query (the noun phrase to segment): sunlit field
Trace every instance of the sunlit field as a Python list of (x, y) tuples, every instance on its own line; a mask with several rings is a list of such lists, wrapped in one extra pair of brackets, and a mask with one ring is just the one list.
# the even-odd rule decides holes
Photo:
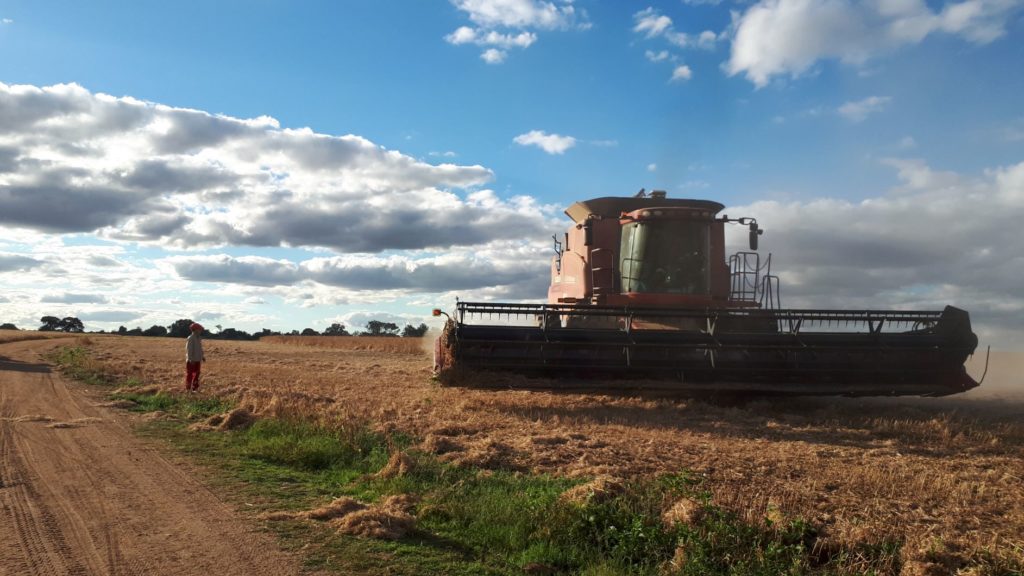
[[(453, 464), (548, 473), (569, 478), (606, 476), (628, 479), (688, 471), (710, 489), (712, 501), (753, 523), (804, 519), (820, 532), (815, 546), (856, 550), (898, 541), (904, 562), (920, 559), (952, 569), (993, 556), (1024, 560), (1024, 396), (1018, 375), (1024, 356), (994, 352), (985, 384), (975, 392), (948, 398), (830, 398), (760, 399), (725, 407), (695, 400), (514, 390), (477, 390), (442, 387), (431, 378), (430, 339), (331, 337), (276, 337), (257, 342), (205, 341), (202, 393), (245, 405), (258, 415), (304, 418), (328, 425), (355, 422), (383, 431), (399, 431), (416, 438), (420, 447)], [(183, 386), (184, 342), (172, 339), (92, 336), (85, 340), (92, 357), (104, 371), (171, 390)], [(977, 360), (969, 368), (980, 377)]]

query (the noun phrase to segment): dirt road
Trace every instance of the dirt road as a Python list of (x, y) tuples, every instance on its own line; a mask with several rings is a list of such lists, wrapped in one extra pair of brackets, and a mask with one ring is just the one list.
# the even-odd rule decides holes
[(132, 436), (122, 415), (96, 405), (100, 399), (80, 384), (67, 381), (40, 361), (38, 352), (56, 344), (42, 340), (0, 344), (0, 575), (50, 575), (137, 574), (156, 575), (215, 574), (219, 576), (259, 574), (275, 575), (299, 573), (299, 563), (282, 553), (271, 536), (259, 532), (186, 472), (165, 460), (154, 448)]

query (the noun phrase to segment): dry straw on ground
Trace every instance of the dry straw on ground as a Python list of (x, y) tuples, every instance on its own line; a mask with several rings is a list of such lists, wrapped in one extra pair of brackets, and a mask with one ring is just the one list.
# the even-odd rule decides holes
[(349, 497), (340, 497), (321, 507), (307, 511), (291, 513), (287, 512), (274, 512), (263, 514), (262, 519), (272, 521), (303, 519), (330, 523), (340, 532), (346, 534), (381, 539), (394, 540), (400, 538), (415, 526), (415, 517), (410, 513), (415, 500), (407, 495), (394, 495), (386, 498), (378, 504), (365, 504)]
[(584, 504), (605, 502), (623, 492), (624, 486), (621, 480), (607, 476), (600, 476), (591, 481), (574, 487), (561, 494), (560, 499), (564, 502), (580, 505)]
[[(420, 448), (452, 462), (590, 478), (607, 475), (625, 479), (685, 471), (711, 492), (711, 502), (751, 520), (802, 518), (819, 525), (834, 546), (868, 545), (889, 537), (903, 542), (903, 560), (925, 561), (939, 543), (959, 558), (973, 557), (985, 549), (1024, 560), (1024, 395), (1019, 385), (1024, 356), (994, 354), (988, 379), (982, 389), (960, 397), (934, 399), (854, 398), (767, 399), (736, 406), (718, 406), (694, 400), (512, 390), (489, 391), (442, 387), (432, 380), (430, 354), (306, 346), (266, 342), (206, 341), (203, 393), (234, 400), (255, 414), (297, 416), (348, 429), (361, 423), (383, 431), (398, 431), (424, 439)], [(183, 342), (172, 339), (93, 336), (89, 349), (104, 369), (166, 388), (181, 387)], [(340, 337), (331, 342), (363, 340)]]
[(387, 464), (373, 476), (379, 479), (387, 479), (405, 476), (414, 469), (415, 465), (413, 459), (403, 452), (396, 452), (391, 455)]
[(205, 420), (192, 425), (188, 428), (193, 431), (208, 431), (217, 430), (222, 431), (243, 429), (249, 427), (255, 422), (256, 418), (247, 408), (236, 408), (224, 413), (211, 416)]
[(270, 336), (259, 339), (265, 343), (356, 351), (367, 351), (388, 353), (411, 354), (422, 354), (423, 339), (414, 338), (382, 337), (366, 336)]

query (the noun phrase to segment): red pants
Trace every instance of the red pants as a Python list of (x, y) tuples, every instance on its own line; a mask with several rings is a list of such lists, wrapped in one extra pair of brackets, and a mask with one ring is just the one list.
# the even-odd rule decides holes
[(199, 383), (201, 362), (186, 362), (186, 368), (185, 391), (194, 391), (199, 389)]

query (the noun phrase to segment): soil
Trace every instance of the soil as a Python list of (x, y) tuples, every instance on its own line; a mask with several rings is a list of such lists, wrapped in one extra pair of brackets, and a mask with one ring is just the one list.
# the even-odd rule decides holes
[(84, 386), (64, 379), (40, 360), (38, 352), (61, 343), (44, 340), (0, 343), (0, 575), (124, 574), (169, 575), (212, 574), (222, 576), (259, 574), (274, 575), (299, 573), (299, 562), (279, 551), (275, 540), (224, 503), (180, 465), (169, 463), (154, 447), (132, 435), (128, 414), (102, 405), (102, 397)]

